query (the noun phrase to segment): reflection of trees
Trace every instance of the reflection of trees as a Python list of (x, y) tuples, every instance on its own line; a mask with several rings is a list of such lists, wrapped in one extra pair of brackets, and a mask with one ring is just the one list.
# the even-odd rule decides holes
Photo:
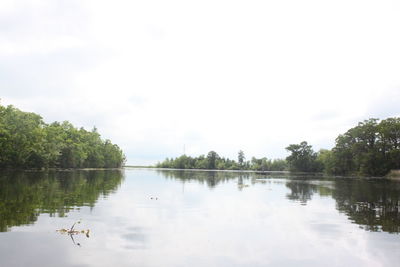
[(347, 215), (350, 220), (368, 231), (382, 231), (392, 233), (400, 233), (400, 183), (387, 180), (367, 180), (345, 179), (338, 179), (332, 180), (333, 189), (317, 180), (297, 179), (290, 179), (285, 184), (291, 191), (287, 196), (288, 199), (298, 201), (305, 206), (312, 198), (313, 194), (317, 193), (321, 196), (330, 196), (336, 200), (336, 206), (339, 211)]
[(400, 233), (400, 211), (399, 207), (400, 201), (400, 183), (392, 181), (382, 180), (372, 180), (368, 181), (358, 180), (339, 180), (335, 182), (336, 187), (332, 195), (336, 201), (337, 209), (341, 212), (345, 213), (349, 218), (353, 222), (360, 225), (365, 229), (369, 231), (383, 231), (391, 233)]
[(312, 199), (313, 194), (318, 192), (321, 195), (330, 195), (331, 189), (326, 186), (326, 182), (324, 178), (319, 174), (315, 173), (297, 173), (293, 172), (293, 173), (286, 174), (286, 177), (282, 177), (287, 179), (286, 185), (291, 191), (286, 197), (291, 200), (298, 201), (303, 205), (306, 205), (308, 201)]
[(176, 179), (183, 182), (196, 181), (202, 184), (206, 183), (208, 187), (213, 188), (220, 183), (224, 183), (230, 180), (237, 179), (243, 182), (243, 178), (248, 179), (252, 173), (238, 172), (212, 171), (202, 171), (180, 170), (157, 170), (157, 172), (162, 174), (165, 178), (172, 179)]
[(97, 200), (101, 195), (107, 195), (115, 191), (122, 181), (123, 175), (121, 171), (115, 170), (110, 170), (106, 171), (87, 171), (43, 172), (8, 172), (0, 175), (0, 231), (7, 231), (9, 227), (30, 224), (36, 221), (38, 217), (41, 213), (47, 213), (51, 216), (58, 216), (62, 217), (75, 207), (80, 207), (85, 206), (94, 207)]
[(290, 194), (287, 194), (287, 198), (291, 200), (300, 201), (301, 204), (304, 205), (308, 202), (307, 201), (311, 200), (312, 195), (317, 191), (317, 186), (306, 182), (307, 181), (297, 180), (290, 180), (286, 183), (286, 187), (287, 187), (291, 190)]

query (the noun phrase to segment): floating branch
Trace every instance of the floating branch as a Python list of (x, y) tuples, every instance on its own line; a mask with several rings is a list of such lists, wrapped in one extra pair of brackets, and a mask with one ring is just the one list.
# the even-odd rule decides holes
[(81, 223), (81, 221), (79, 220), (72, 225), (70, 229), (66, 229), (64, 228), (56, 230), (56, 232), (63, 234), (66, 234), (70, 236), (74, 244), (80, 246), (80, 243), (75, 243), (75, 241), (72, 235), (85, 234), (88, 239), (89, 237), (90, 230), (89, 229), (85, 230), (74, 230), (75, 225)]

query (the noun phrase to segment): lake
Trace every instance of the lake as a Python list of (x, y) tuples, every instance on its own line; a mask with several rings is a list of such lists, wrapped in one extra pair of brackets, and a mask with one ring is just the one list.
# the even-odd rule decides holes
[[(59, 267), (112, 266), (208, 266), (398, 266), (400, 261), (400, 182), (376, 179), (327, 178), (314, 175), (275, 173), (261, 174), (242, 172), (183, 171), (176, 170), (126, 169), (121, 171), (114, 170), (27, 172), (0, 172), (0, 266), (8, 267), (21, 266)], [(86, 232), (71, 235), (55, 230), (70, 229), (75, 222), (73, 230)]]

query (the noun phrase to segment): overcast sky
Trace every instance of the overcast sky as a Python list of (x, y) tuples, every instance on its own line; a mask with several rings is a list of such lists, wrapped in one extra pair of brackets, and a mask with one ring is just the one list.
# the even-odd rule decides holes
[(336, 137), (361, 121), (371, 117), (386, 118), (400, 115), (400, 1), (396, 0), (277, 0), (271, 1), (199, 0), (165, 1), (145, 0), (141, 1), (59, 0), (0, 0), (0, 96), (2, 105), (11, 104), (23, 110), (41, 114), (46, 122), (67, 120), (79, 127), (91, 128), (95, 125), (104, 138), (109, 138), (124, 150), (130, 164), (151, 164), (168, 157), (179, 156), (186, 146), (186, 154), (197, 156), (214, 149), (222, 156), (235, 158), (241, 148), (249, 160), (251, 156), (274, 158), (287, 157), (285, 146), (306, 140), (317, 150), (321, 148), (332, 148)]

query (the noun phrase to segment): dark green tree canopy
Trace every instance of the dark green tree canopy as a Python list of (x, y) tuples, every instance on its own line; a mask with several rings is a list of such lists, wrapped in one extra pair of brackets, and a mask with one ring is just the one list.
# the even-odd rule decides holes
[(319, 172), (324, 171), (331, 174), (344, 175), (384, 176), (391, 170), (400, 169), (400, 118), (389, 118), (381, 121), (373, 118), (359, 123), (357, 126), (350, 129), (336, 138), (336, 145), (332, 150), (322, 149), (318, 152), (314, 152), (311, 145), (304, 141), (299, 144), (291, 144), (285, 149), (291, 154), (284, 160), (277, 159), (272, 161), (265, 158), (258, 159), (254, 157), (249, 161), (246, 161), (243, 150), (239, 150), (237, 162), (220, 156), (215, 151), (210, 151), (206, 156), (202, 155), (194, 158), (184, 155), (175, 159), (168, 159), (156, 165), (157, 167), (166, 168), (195, 169), (245, 170), (268, 171), (280, 171), (289, 169), (293, 171), (310, 172)]
[(274, 160), (268, 160), (267, 158), (257, 159), (253, 157), (251, 161), (245, 161), (244, 154), (242, 150), (243, 160), (242, 164), (233, 160), (224, 157), (220, 157), (215, 151), (210, 151), (207, 156), (201, 155), (198, 157), (192, 157), (183, 155), (174, 159), (170, 159), (168, 158), (162, 162), (157, 164), (156, 167), (161, 168), (189, 169), (206, 169), (229, 170), (243, 170), (266, 171), (282, 171), (287, 169), (287, 165), (285, 160), (280, 159)]
[(217, 160), (220, 158), (218, 154), (214, 151), (210, 151), (207, 155), (208, 169), (216, 169), (217, 164)]
[(245, 161), (245, 156), (243, 151), (241, 149), (238, 153), (238, 162), (240, 166), (244, 166), (243, 165)]
[(311, 145), (304, 141), (299, 144), (292, 144), (285, 148), (291, 153), (286, 159), (292, 171), (310, 172), (321, 171), (321, 169), (316, 161), (317, 157), (317, 153), (314, 152)]
[(121, 167), (125, 160), (125, 156), (120, 148), (108, 140), (103, 141), (95, 128), (91, 131), (87, 131), (83, 128), (77, 129), (70, 123), (66, 121), (61, 123), (57, 122), (47, 124), (43, 121), (42, 117), (34, 113), (24, 112), (12, 106), (5, 107), (0, 105), (0, 168), (90, 168), (114, 168)]
[(377, 119), (373, 118), (359, 123), (357, 126), (350, 129), (345, 133), (337, 137), (335, 146), (332, 150), (332, 155), (330, 159), (330, 166), (326, 171), (336, 174), (357, 174), (375, 176), (381, 176), (386, 174), (393, 169), (400, 169), (400, 118), (390, 118), (380, 121)]

